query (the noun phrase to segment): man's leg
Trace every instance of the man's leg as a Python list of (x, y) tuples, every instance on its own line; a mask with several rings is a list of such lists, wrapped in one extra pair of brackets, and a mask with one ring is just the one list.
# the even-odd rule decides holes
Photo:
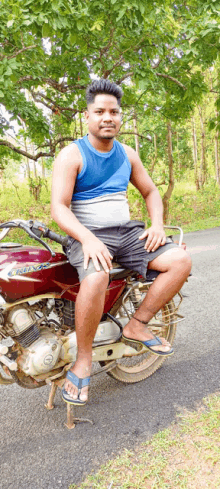
[[(107, 289), (109, 277), (104, 271), (100, 271), (91, 274), (85, 277), (81, 283), (79, 292), (77, 296), (75, 313), (76, 323), (77, 347), (78, 351), (77, 355), (77, 359), (74, 365), (70, 370), (80, 378), (84, 378), (90, 375), (92, 364), (92, 344), (98, 326), (103, 313), (106, 289)], [(73, 399), (77, 399), (78, 393), (78, 389), (69, 380), (65, 380), (65, 390)], [(88, 386), (82, 388), (80, 399), (83, 401), (87, 400), (88, 396)]]
[[(190, 273), (191, 267), (191, 259), (187, 253), (181, 248), (175, 247), (177, 248), (171, 248), (159, 256), (149, 263), (148, 268), (162, 272), (154, 281), (139, 309), (136, 311), (135, 316), (140, 320), (144, 322), (148, 322), (160, 308), (173, 298), (175, 294), (179, 291)], [(151, 340), (153, 336), (149, 329), (138, 321), (137, 322), (133, 317), (124, 328), (124, 335), (129, 338), (144, 341)], [(156, 351), (158, 350), (166, 352), (170, 351), (170, 345), (164, 338), (160, 338), (162, 342), (162, 345), (151, 347)]]

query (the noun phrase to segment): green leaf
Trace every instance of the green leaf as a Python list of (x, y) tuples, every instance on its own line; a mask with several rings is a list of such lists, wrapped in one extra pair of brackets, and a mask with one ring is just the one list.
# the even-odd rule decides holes
[(85, 27), (85, 23), (81, 20), (77, 20), (77, 27), (79, 31), (80, 29), (80, 31)]
[(71, 33), (69, 36), (69, 40), (68, 38), (70, 44), (72, 45), (76, 45), (75, 44), (77, 40), (77, 35), (75, 33)]
[(144, 4), (141, 3), (139, 7), (140, 9), (141, 14), (143, 15), (145, 12), (145, 8)]
[(42, 36), (45, 38), (50, 37), (51, 33), (51, 28), (49, 24), (45, 23), (42, 28)]
[(12, 75), (12, 71), (10, 67), (8, 65), (7, 71), (6, 69), (5, 75), (9, 76)]
[(0, 98), (3, 98), (5, 96), (3, 92), (0, 90)]
[(121, 9), (117, 18), (117, 22), (118, 21), (125, 15), (126, 9)]

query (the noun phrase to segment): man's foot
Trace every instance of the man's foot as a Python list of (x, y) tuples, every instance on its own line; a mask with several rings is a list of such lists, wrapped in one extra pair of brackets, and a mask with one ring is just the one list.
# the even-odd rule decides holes
[(63, 389), (63, 400), (70, 403), (74, 404), (78, 404), (84, 405), (88, 400), (88, 394), (89, 384), (91, 369), (91, 363), (85, 365), (78, 361), (74, 365), (68, 372), (66, 378)]
[(125, 327), (123, 331), (123, 335), (124, 339), (129, 341), (139, 342), (143, 344), (153, 353), (163, 355), (169, 355), (173, 353), (173, 350), (170, 344), (166, 339), (162, 337), (158, 338), (145, 326), (133, 317)]

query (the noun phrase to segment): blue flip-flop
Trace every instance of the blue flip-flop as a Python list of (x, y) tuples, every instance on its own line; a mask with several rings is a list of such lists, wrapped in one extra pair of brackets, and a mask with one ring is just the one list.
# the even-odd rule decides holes
[(78, 395), (77, 399), (73, 399), (67, 392), (63, 386), (62, 393), (62, 399), (67, 403), (75, 405), (84, 405), (87, 403), (87, 399), (86, 401), (82, 401), (79, 396), (80, 396), (81, 390), (84, 387), (89, 385), (90, 381), (90, 377), (83, 378), (80, 378), (70, 371), (68, 371), (66, 377), (66, 379), (70, 381), (72, 384), (78, 388)]
[(173, 354), (174, 352), (173, 348), (166, 352), (159, 350), (157, 350), (157, 351), (152, 348), (152, 346), (162, 345), (163, 344), (159, 337), (155, 336), (154, 337), (153, 339), (146, 341), (136, 340), (129, 338), (128, 338), (123, 335), (122, 334), (122, 339), (126, 340), (125, 341), (125, 342), (142, 344), (143, 345), (150, 350), (153, 354), (163, 356), (169, 356)]

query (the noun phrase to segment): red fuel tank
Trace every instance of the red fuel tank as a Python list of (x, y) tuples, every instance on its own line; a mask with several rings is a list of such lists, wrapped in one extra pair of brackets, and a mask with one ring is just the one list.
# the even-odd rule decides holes
[(78, 291), (79, 285), (78, 275), (75, 269), (68, 262), (66, 256), (62, 253), (57, 253), (53, 258), (49, 251), (37, 247), (16, 245), (6, 243), (4, 249), (1, 245), (0, 262), (0, 292), (6, 302), (13, 302), (20, 299), (48, 293), (55, 292), (59, 295), (72, 288), (75, 297)]
[[(64, 298), (75, 302), (80, 285), (77, 272), (75, 268), (69, 264), (65, 254), (57, 253), (53, 258), (49, 251), (37, 247), (17, 245), (13, 243), (6, 243), (4, 248), (2, 242), (0, 256), (0, 293), (8, 304), (16, 301), (37, 296), (51, 294), (56, 294), (56, 298)], [(123, 290), (126, 284), (126, 279), (117, 279), (110, 282), (106, 293), (104, 309), (104, 313), (109, 311)]]

